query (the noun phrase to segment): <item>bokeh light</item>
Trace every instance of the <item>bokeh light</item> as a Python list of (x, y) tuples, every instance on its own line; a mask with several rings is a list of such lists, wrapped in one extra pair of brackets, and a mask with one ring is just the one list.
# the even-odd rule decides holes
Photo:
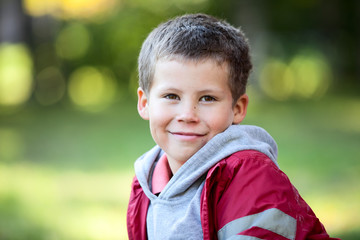
[(46, 1), (38, 0), (24, 0), (24, 6), (27, 13), (33, 16), (37, 16), (37, 17), (49, 14), (59, 18), (68, 19), (70, 18), (75, 19), (88, 19), (100, 16), (100, 15), (109, 14), (119, 3), (119, 1), (113, 0), (78, 0), (74, 1), (70, 0), (50, 0)]
[(260, 74), (259, 81), (261, 89), (266, 95), (273, 99), (281, 101), (291, 98), (308, 99), (320, 98), (326, 93), (332, 80), (332, 74), (329, 65), (321, 54), (314, 50), (302, 50), (293, 57), (289, 63), (279, 59), (271, 58), (267, 60)]
[(90, 35), (85, 26), (79, 23), (73, 23), (61, 30), (56, 41), (56, 51), (58, 55), (62, 58), (71, 60), (72, 59), (76, 59), (82, 57), (87, 51), (89, 47), (90, 43)]
[(48, 67), (40, 72), (37, 76), (36, 79), (35, 97), (38, 102), (42, 105), (46, 106), (51, 105), (56, 103), (62, 99), (66, 91), (66, 85), (65, 80), (61, 72), (58, 68), (54, 67)]
[(293, 72), (296, 77), (295, 83), (294, 94), (299, 97), (307, 99), (316, 98), (322, 97), (326, 92), (329, 86), (332, 76), (330, 69), (324, 57), (319, 53), (313, 50), (312, 51), (308, 50), (309, 51), (304, 50), (304, 51), (295, 56), (289, 65)]
[(69, 79), (69, 95), (74, 104), (83, 109), (88, 111), (95, 112), (102, 110), (108, 106), (114, 101), (117, 91), (117, 85), (114, 77), (112, 73), (109, 69), (100, 69), (89, 66), (85, 66), (87, 67), (82, 67), (74, 71), (71, 75)]
[(32, 92), (33, 79), (32, 78), (33, 63), (29, 52), (26, 46), (21, 44), (11, 44), (5, 43), (0, 45), (0, 106), (2, 105), (6, 107), (15, 107), (24, 103), (28, 100)]
[(277, 59), (269, 59), (262, 70), (260, 74), (260, 86), (264, 93), (270, 97), (277, 100), (286, 100), (292, 95), (295, 84), (294, 76), (292, 71), (287, 65), (287, 64)]

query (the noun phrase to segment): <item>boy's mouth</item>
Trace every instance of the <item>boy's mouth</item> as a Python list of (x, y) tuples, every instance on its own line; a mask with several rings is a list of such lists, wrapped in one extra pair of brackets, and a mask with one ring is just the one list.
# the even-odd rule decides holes
[(205, 134), (190, 132), (172, 132), (170, 131), (171, 134), (176, 135), (191, 136), (204, 136)]
[(200, 138), (206, 135), (206, 134), (197, 133), (191, 132), (171, 132), (170, 130), (170, 134), (172, 134), (172, 135), (180, 138), (184, 140), (194, 140), (198, 138)]

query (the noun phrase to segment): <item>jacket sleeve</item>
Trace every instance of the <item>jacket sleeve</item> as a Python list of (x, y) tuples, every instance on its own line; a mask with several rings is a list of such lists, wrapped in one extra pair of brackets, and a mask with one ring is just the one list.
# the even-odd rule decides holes
[(216, 165), (208, 174), (208, 178), (205, 183), (202, 199), (202, 210), (204, 214), (203, 219), (205, 226), (204, 239), (217, 239), (221, 240), (230, 239), (249, 239), (250, 236), (256, 239), (330, 239), (323, 226), (307, 204), (300, 196), (287, 177), (267, 156), (259, 152), (251, 150), (236, 153)]

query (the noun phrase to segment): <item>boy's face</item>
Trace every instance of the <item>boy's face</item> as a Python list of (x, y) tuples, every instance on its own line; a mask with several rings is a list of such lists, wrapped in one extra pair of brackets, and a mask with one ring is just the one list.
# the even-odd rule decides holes
[(196, 63), (192, 61), (166, 60), (160, 60), (156, 66), (154, 77), (150, 91), (147, 95), (140, 87), (138, 90), (138, 109), (140, 116), (144, 119), (149, 120), (151, 133), (154, 140), (167, 154), (168, 160), (173, 173), (212, 138), (217, 134), (222, 132), (232, 124), (238, 124), (244, 119), (248, 102), (248, 98), (246, 94), (242, 95), (234, 105), (231, 92), (228, 82), (228, 77), (227, 64), (220, 65), (211, 60), (206, 60)]

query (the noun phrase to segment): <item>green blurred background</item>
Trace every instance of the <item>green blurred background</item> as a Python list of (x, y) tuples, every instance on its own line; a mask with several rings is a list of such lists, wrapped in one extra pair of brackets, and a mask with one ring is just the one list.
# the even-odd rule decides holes
[(126, 239), (126, 210), (135, 159), (154, 144), (148, 131), (148, 123), (138, 117), (136, 109), (136, 93), (137, 83), (136, 60), (142, 42), (151, 30), (166, 19), (185, 13), (204, 12), (224, 19), (244, 30), (251, 43), (254, 68), (248, 89), (250, 104), (245, 123), (258, 125), (268, 130), (279, 143), (279, 165), (313, 209), (332, 236), (348, 239), (360, 239), (360, 39), (360, 1), (322, 0), (246, 0), (242, 1), (228, 0), (49, 0), (0, 0), (0, 240), (16, 239), (83, 240)]

